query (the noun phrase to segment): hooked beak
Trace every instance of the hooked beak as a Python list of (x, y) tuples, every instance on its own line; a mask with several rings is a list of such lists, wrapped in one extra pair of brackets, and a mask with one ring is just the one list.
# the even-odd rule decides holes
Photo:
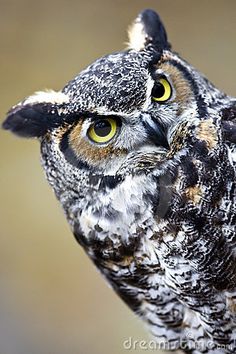
[(169, 144), (167, 138), (167, 134), (166, 129), (156, 118), (152, 118), (152, 117), (148, 115), (149, 116), (144, 116), (143, 123), (144, 126), (146, 130), (148, 136), (151, 142), (153, 143), (157, 146), (161, 146), (167, 149), (169, 149)]

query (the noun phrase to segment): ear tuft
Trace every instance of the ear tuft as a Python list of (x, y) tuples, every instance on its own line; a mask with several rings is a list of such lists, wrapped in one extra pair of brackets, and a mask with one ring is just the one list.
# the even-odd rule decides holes
[(170, 44), (168, 43), (167, 36), (164, 26), (161, 21), (159, 16), (154, 10), (147, 9), (140, 13), (134, 22), (128, 30), (129, 44), (129, 48), (137, 51), (141, 51), (145, 49), (148, 44), (152, 44), (158, 51), (162, 51), (164, 49), (170, 49)]
[(2, 129), (9, 130), (15, 134), (22, 137), (40, 137), (46, 134), (47, 131), (54, 127), (58, 126), (62, 120), (58, 113), (58, 107), (60, 107), (64, 104), (68, 102), (68, 96), (67, 96), (61, 92), (50, 91), (38, 92), (31, 96), (27, 98), (11, 109), (8, 113), (6, 120), (2, 123)]

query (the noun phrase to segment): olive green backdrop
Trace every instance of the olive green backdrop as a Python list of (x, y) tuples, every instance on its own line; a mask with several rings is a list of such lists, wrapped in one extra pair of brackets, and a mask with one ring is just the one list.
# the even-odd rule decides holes
[[(122, 343), (131, 336), (135, 341), (149, 338), (143, 326), (106, 284), (100, 275), (75, 241), (64, 218), (63, 213), (45, 179), (39, 161), (39, 147), (37, 141), (26, 141), (12, 136), (6, 132), (0, 130), (0, 219), (1, 223), (0, 238), (0, 354), (123, 354), (129, 352), (141, 353), (145, 350), (125, 350)], [(149, 6), (159, 12), (167, 28), (170, 41), (175, 49), (200, 70), (204, 72), (210, 80), (229, 94), (236, 95), (235, 65), (236, 59), (236, 47), (235, 43), (236, 27), (235, 21), (236, 9), (236, 1), (162, 0), (157, 1), (125, 0), (110, 1), (106, 0), (55, 0), (51, 1), (47, 0), (0, 0), (0, 113), (2, 121), (7, 110), (21, 99), (37, 90), (48, 88), (59, 89), (78, 72), (99, 56), (122, 49), (126, 40), (126, 28), (140, 10)]]

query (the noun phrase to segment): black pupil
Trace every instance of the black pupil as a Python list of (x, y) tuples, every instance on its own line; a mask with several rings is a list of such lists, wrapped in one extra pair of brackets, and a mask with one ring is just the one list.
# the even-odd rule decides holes
[(94, 130), (97, 136), (104, 137), (110, 134), (112, 128), (110, 122), (107, 120), (100, 120), (94, 124)]
[(165, 91), (165, 89), (162, 83), (158, 82), (157, 84), (156, 82), (152, 90), (152, 96), (155, 98), (160, 98), (164, 95)]

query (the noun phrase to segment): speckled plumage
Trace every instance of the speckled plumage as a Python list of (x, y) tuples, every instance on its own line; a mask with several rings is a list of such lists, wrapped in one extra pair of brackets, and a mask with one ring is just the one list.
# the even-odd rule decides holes
[[(21, 136), (38, 137), (41, 143), (42, 162), (49, 182), (62, 206), (75, 237), (121, 298), (147, 323), (157, 340), (166, 343), (166, 349), (181, 349), (186, 353), (226, 354), (236, 352), (236, 257), (235, 253), (236, 233), (236, 181), (236, 100), (224, 94), (213, 86), (208, 80), (171, 50), (164, 28), (157, 14), (150, 10), (145, 10), (136, 20), (130, 31), (130, 48), (125, 51), (109, 55), (97, 60), (63, 88), (61, 92), (45, 92), (32, 96), (11, 109), (3, 126)], [(88, 138), (88, 132), (93, 123), (108, 117), (117, 120), (117, 131), (113, 138), (104, 144), (98, 144)], [(164, 77), (171, 85), (171, 95), (167, 101), (159, 103), (153, 99), (154, 85)]]

